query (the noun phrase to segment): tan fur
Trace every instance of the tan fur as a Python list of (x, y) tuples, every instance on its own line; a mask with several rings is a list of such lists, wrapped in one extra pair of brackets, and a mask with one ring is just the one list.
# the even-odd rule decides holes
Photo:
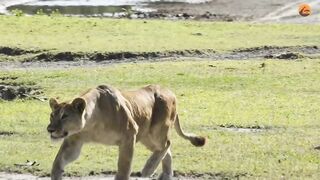
[(135, 142), (139, 141), (154, 153), (148, 160), (141, 173), (143, 177), (148, 177), (152, 175), (162, 160), (162, 165), (163, 171), (158, 179), (171, 179), (173, 175), (171, 164), (172, 158), (170, 149), (171, 143), (169, 139), (169, 131), (170, 127), (174, 126), (180, 136), (189, 140), (194, 146), (203, 146), (205, 143), (205, 138), (185, 133), (181, 130), (179, 119), (176, 110), (176, 97), (171, 91), (155, 85), (148, 86), (135, 91), (121, 91), (109, 86), (101, 85), (96, 88), (88, 90), (84, 94), (70, 102), (59, 103), (54, 99), (50, 99), (50, 106), (52, 110), (50, 119), (50, 123), (47, 128), (50, 134), (52, 139), (64, 139), (63, 143), (54, 161), (52, 169), (51, 178), (55, 180), (62, 179), (62, 174), (65, 166), (76, 159), (79, 155), (83, 144), (89, 142), (94, 142), (109, 145), (115, 145), (119, 146), (118, 172), (115, 177), (116, 180), (125, 180), (129, 179)]

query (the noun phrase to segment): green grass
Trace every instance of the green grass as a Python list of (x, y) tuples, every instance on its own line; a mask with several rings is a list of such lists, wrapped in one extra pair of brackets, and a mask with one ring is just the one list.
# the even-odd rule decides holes
[[(107, 19), (54, 17), (40, 16), (26, 17), (0, 16), (0, 29), (1, 33), (0, 40), (0, 46), (9, 46), (13, 47), (47, 49), (59, 51), (79, 51), (88, 52), (97, 51), (116, 52), (120, 51), (141, 52), (193, 49), (212, 49), (220, 51), (231, 50), (237, 48), (244, 48), (268, 45), (284, 46), (305, 45), (316, 45), (320, 44), (320, 25), (306, 25), (272, 24), (236, 23), (214, 22), (178, 21), (146, 20), (122, 20)], [(194, 35), (199, 32), (203, 35)]]
[[(208, 144), (202, 148), (193, 147), (190, 143), (178, 137), (176, 133), (172, 133), (174, 169), (183, 172), (202, 172), (221, 173), (228, 177), (247, 172), (246, 178), (287, 179), (320, 179), (320, 152), (313, 148), (320, 144), (320, 60), (308, 60), (304, 59), (295, 61), (277, 61), (273, 60), (259, 61), (199, 61), (167, 62), (112, 65), (108, 67), (86, 68), (77, 68), (65, 70), (41, 70), (0, 72), (0, 76), (19, 76), (16, 82), (35, 83), (44, 88), (45, 94), (49, 97), (59, 97), (63, 100), (68, 100), (86, 89), (101, 84), (107, 83), (123, 89), (134, 89), (149, 84), (160, 84), (174, 90), (179, 100), (178, 109), (184, 129), (208, 137)], [(13, 136), (0, 136), (0, 170), (8, 170), (22, 172), (28, 171), (40, 175), (48, 174), (54, 157), (58, 150), (59, 143), (52, 144), (46, 131), (50, 109), (47, 102), (29, 100), (25, 101), (0, 102), (0, 131), (12, 131), (18, 133)], [(67, 167), (67, 173), (79, 175), (89, 174), (90, 171), (100, 172), (104, 170), (116, 170), (117, 148), (91, 144), (85, 146), (79, 160)], [(271, 127), (268, 131), (255, 133), (245, 133), (222, 130), (217, 127), (226, 124), (245, 126), (257, 125)], [(150, 154), (140, 143), (135, 154), (133, 167), (134, 171), (140, 170)], [(22, 163), (27, 160), (36, 160), (41, 166), (30, 168), (20, 168), (13, 165), (16, 163)], [(117, 22), (112, 20), (93, 20), (100, 22)], [(265, 69), (258, 68), (263, 61), (266, 65)], [(72, 19), (76, 22), (87, 22), (81, 19)], [(183, 27), (190, 22), (178, 22)], [(125, 21), (129, 23), (139, 23), (139, 21)], [(222, 26), (234, 26), (229, 23)], [(48, 19), (48, 23), (54, 20)], [(170, 24), (172, 22), (160, 22)]]

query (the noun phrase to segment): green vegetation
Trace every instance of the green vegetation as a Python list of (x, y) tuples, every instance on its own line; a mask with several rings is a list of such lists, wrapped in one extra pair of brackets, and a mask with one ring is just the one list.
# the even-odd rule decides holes
[[(68, 100), (86, 89), (105, 83), (124, 89), (133, 89), (150, 84), (160, 84), (173, 90), (177, 95), (179, 102), (179, 112), (184, 129), (208, 137), (208, 144), (203, 148), (196, 148), (173, 133), (173, 147), (174, 169), (181, 172), (216, 173), (227, 178), (244, 175), (248, 178), (283, 179), (320, 179), (320, 153), (313, 147), (320, 146), (320, 100), (320, 59), (301, 59), (293, 61), (258, 60), (246, 61), (186, 61), (111, 65), (107, 67), (95, 67), (54, 70), (55, 69), (40, 69), (13, 71), (0, 71), (0, 77), (9, 76), (19, 78), (3, 80), (7, 82), (21, 84), (35, 84), (42, 87), (46, 97), (58, 97), (62, 100)], [(107, 52), (117, 52), (121, 51), (142, 52), (194, 49), (212, 49), (221, 51), (270, 45), (279, 46), (320, 45), (319, 25), (264, 24), (180, 21), (141, 20), (82, 18), (72, 18), (60, 17), (58, 12), (53, 17), (43, 16), (26, 17), (19, 11), (14, 11), (15, 16), (0, 16), (0, 46), (17, 48), (55, 51), (90, 52), (96, 51)], [(0, 100), (0, 164), (0, 171), (30, 172), (37, 175), (48, 175), (54, 157), (58, 150), (60, 143), (52, 143), (46, 131), (50, 110), (47, 102), (32, 100), (17, 100), (9, 102)], [(110, 170), (116, 170), (117, 148), (92, 144), (85, 146), (79, 160), (67, 167), (66, 172), (75, 175), (86, 175), (92, 171), (97, 173)], [(144, 147), (138, 144), (134, 160), (134, 171), (139, 171), (150, 154)], [(32, 55), (23, 53), (17, 56), (0, 54), (0, 61), (21, 61)], [(243, 132), (221, 127), (221, 126), (240, 127), (262, 127), (258, 132)], [(28, 160), (36, 160), (41, 165), (32, 167), (15, 166)]]
[(0, 38), (1, 46), (19, 47), (25, 49), (46, 49), (58, 51), (77, 51), (88, 52), (97, 51), (116, 52), (120, 51), (141, 52), (172, 50), (197, 49), (212, 49), (220, 51), (269, 45), (283, 46), (304, 45), (316, 45), (320, 44), (320, 33), (319, 29), (320, 25), (300, 25), (278, 24), (271, 25), (265, 24), (243, 23), (207, 22), (185, 21), (138, 20), (83, 18), (75, 18), (39, 16), (30, 17), (0, 16), (0, 26), (1, 34)]
[[(29, 83), (33, 82), (44, 88), (45, 94), (49, 97), (59, 97), (63, 101), (71, 98), (88, 88), (101, 84), (107, 83), (123, 89), (134, 89), (152, 83), (160, 84), (170, 88), (176, 93), (179, 100), (179, 111), (184, 129), (188, 131), (207, 136), (209, 141), (204, 148), (196, 148), (172, 132), (174, 169), (183, 172), (202, 172), (220, 173), (224, 176), (229, 177), (245, 173), (247, 178), (288, 179), (320, 179), (320, 152), (313, 147), (320, 145), (320, 109), (320, 70), (320, 59), (316, 60), (301, 59), (296, 61), (199, 61), (167, 62), (132, 64), (121, 64), (100, 68), (77, 68), (65, 70), (38, 70), (0, 72), (0, 76), (15, 76), (20, 77), (14, 82), (21, 83)], [(17, 133), (11, 136), (0, 135), (0, 169), (13, 171), (24, 172), (28, 171), (40, 175), (47, 175), (50, 171), (51, 163), (59, 147), (59, 143), (52, 144), (46, 131), (50, 110), (47, 103), (33, 100), (17, 100), (12, 102), (0, 101), (0, 132), (8, 131)], [(117, 148), (91, 144), (86, 145), (79, 160), (67, 167), (67, 172), (76, 175), (88, 174), (92, 171), (98, 172), (116, 169)], [(61, 48), (73, 37), (67, 29), (66, 36), (58, 33), (57, 38), (64, 42), (59, 45), (44, 39), (53, 37), (55, 26), (50, 32), (42, 31), (38, 26), (40, 34), (24, 38), (36, 37), (34, 46), (44, 46), (49, 49), (55, 46)], [(270, 127), (267, 131), (255, 132), (236, 132), (220, 128), (219, 125), (252, 126)], [(139, 144), (135, 153), (134, 164), (134, 171), (139, 171), (142, 167), (150, 153)], [(98, 23), (99, 29), (103, 29), (102, 24), (114, 23), (114, 27), (125, 22), (130, 26), (139, 22), (143, 25), (142, 21), (91, 20)], [(226, 33), (231, 31), (231, 26), (248, 27), (250, 25), (211, 23), (212, 27), (221, 28), (220, 33)], [(23, 33), (19, 34), (27, 25), (40, 19), (17, 19), (23, 28), (15, 30), (18, 43)], [(16, 167), (14, 163), (22, 163), (27, 160), (35, 160), (41, 164), (35, 167), (26, 168)], [(86, 19), (61, 19), (61, 24), (68, 22), (89, 23)], [(80, 50), (88, 45), (75, 43), (67, 48)], [(172, 22), (148, 21), (152, 25), (164, 23), (176, 27)], [(148, 50), (161, 49), (164, 41), (154, 46), (150, 46)], [(177, 22), (184, 31), (190, 22)], [(274, 25), (275, 33), (279, 29), (287, 28), (287, 26)], [(48, 18), (45, 22), (47, 26), (56, 20)], [(147, 41), (162, 38), (145, 36)], [(109, 50), (120, 50), (114, 45), (108, 46)], [(220, 49), (231, 48), (221, 42)], [(10, 43), (10, 37), (0, 36), (9, 40), (0, 42)], [(240, 42), (236, 42), (232, 48), (240, 47)], [(122, 48), (133, 45), (127, 44), (117, 45)], [(302, 37), (312, 36), (306, 32)], [(265, 63), (265, 67), (260, 69), (261, 63)], [(2, 17), (3, 22), (11, 19)], [(184, 35), (191, 33), (191, 27)], [(26, 39), (24, 46), (30, 45)], [(109, 34), (108, 38), (117, 39)], [(262, 25), (251, 25), (255, 28)], [(158, 28), (159, 33), (165, 31)], [(139, 50), (143, 47), (134, 46)], [(222, 27), (228, 29), (222, 32)], [(265, 39), (266, 43), (273, 41)], [(194, 24), (207, 24), (195, 22)], [(89, 50), (93, 48), (88, 44)], [(97, 40), (99, 35), (94, 35)], [(60, 35), (66, 39), (60, 39)], [(185, 42), (184, 46), (190, 46)]]

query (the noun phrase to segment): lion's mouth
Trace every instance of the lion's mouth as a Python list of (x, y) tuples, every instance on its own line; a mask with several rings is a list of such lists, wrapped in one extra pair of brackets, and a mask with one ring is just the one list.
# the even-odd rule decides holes
[(50, 134), (51, 139), (55, 139), (53, 140), (65, 138), (67, 135), (68, 137), (68, 132), (64, 132), (61, 134), (57, 134), (53, 132), (53, 133)]

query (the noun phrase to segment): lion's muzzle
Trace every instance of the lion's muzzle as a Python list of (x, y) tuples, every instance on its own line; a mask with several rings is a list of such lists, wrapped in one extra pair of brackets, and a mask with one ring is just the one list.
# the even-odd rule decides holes
[(68, 132), (61, 130), (55, 128), (50, 125), (47, 127), (47, 131), (49, 132), (51, 139), (60, 139), (65, 137), (68, 136)]

